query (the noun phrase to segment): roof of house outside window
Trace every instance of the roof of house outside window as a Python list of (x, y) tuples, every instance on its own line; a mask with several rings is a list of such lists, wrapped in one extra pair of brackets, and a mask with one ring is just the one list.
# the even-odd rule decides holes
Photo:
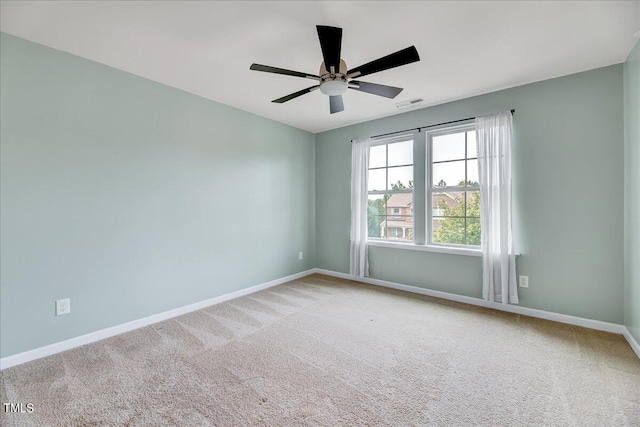
[(411, 205), (413, 202), (413, 193), (396, 193), (391, 195), (387, 202), (387, 207), (405, 207)]

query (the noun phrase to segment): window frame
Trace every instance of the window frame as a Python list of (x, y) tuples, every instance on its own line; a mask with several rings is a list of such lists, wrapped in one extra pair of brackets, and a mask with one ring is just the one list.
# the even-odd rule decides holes
[(464, 182), (468, 182), (468, 170), (466, 162), (469, 162), (468, 153), (468, 149), (467, 132), (476, 131), (475, 121), (457, 125), (449, 126), (445, 126), (432, 130), (427, 131), (425, 135), (426, 149), (425, 169), (426, 177), (425, 182), (426, 204), (426, 213), (425, 217), (426, 225), (425, 229), (426, 233), (426, 245), (445, 248), (478, 250), (482, 247), (479, 245), (474, 245), (434, 242), (433, 239), (433, 193), (438, 191), (439, 188), (454, 192), (464, 192), (465, 196), (465, 216), (463, 217), (465, 221), (465, 241), (467, 236), (467, 222), (468, 218), (466, 214), (466, 199), (468, 191), (480, 191), (480, 186), (458, 186), (434, 187), (433, 182), (433, 138), (435, 137), (465, 132), (465, 155), (464, 159), (453, 159), (448, 161), (465, 161), (465, 173)]
[[(406, 167), (411, 166), (413, 171), (412, 182), (414, 182), (413, 188), (397, 190), (377, 190), (369, 191), (367, 188), (367, 198), (372, 195), (403, 194), (411, 193), (414, 206), (415, 204), (415, 170), (416, 160), (415, 156), (416, 132), (412, 132), (394, 136), (376, 139), (372, 139), (369, 145), (369, 149), (382, 145), (386, 146), (386, 162), (384, 167), (367, 167), (367, 174), (371, 170), (376, 170), (385, 169), (385, 183), (388, 188), (389, 182), (389, 169), (392, 168)], [(406, 142), (411, 141), (414, 148), (414, 153), (411, 164), (407, 164), (388, 166), (389, 158), (388, 145), (396, 143)], [(367, 232), (367, 240), (369, 243), (374, 242), (391, 242), (408, 245), (414, 245), (416, 241), (415, 230), (416, 215), (413, 209), (410, 215), (401, 215), (411, 217), (412, 240), (407, 240), (393, 239), (385, 237), (369, 237)], [(389, 217), (395, 216), (388, 214), (388, 209), (385, 201), (385, 213), (384, 217), (388, 225)]]
[[(412, 240), (396, 240), (372, 237), (367, 237), (367, 246), (386, 248), (393, 250), (405, 250), (477, 257), (482, 257), (481, 247), (477, 246), (446, 244), (435, 244), (429, 243), (429, 236), (431, 235), (432, 221), (428, 214), (431, 210), (427, 203), (429, 199), (427, 190), (430, 186), (430, 176), (427, 172), (430, 163), (431, 155), (429, 151), (428, 135), (448, 131), (454, 132), (461, 128), (470, 127), (475, 128), (475, 120), (472, 119), (455, 125), (442, 125), (428, 129), (405, 132), (401, 134), (379, 138), (372, 138), (370, 147), (409, 139), (413, 139), (413, 181), (414, 185), (413, 192), (413, 208), (411, 212), (413, 219)], [(410, 192), (405, 189), (398, 192)], [(386, 193), (382, 191), (378, 193)]]

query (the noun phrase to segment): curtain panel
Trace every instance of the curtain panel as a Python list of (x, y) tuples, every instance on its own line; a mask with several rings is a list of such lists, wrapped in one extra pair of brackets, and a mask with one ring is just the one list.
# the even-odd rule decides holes
[(368, 196), (368, 176), (370, 139), (355, 139), (352, 143), (351, 194), (351, 220), (350, 243), (350, 274), (359, 277), (363, 277), (368, 276), (369, 272), (367, 240), (367, 218)]
[(482, 295), (485, 300), (516, 304), (519, 303), (516, 278), (514, 243), (512, 228), (512, 162), (511, 155), (513, 126), (511, 111), (476, 117), (478, 163), (481, 204), (481, 244), (483, 259), (483, 284)]

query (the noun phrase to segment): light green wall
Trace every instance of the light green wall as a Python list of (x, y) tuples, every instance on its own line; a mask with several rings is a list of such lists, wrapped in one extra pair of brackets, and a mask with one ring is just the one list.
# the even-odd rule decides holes
[[(206, 299), (315, 267), (314, 135), (117, 70), (2, 33), (1, 53), (1, 353), (3, 357)], [(71, 297), (71, 315), (54, 317), (54, 299)], [(305, 251), (305, 260), (298, 261), (298, 251)]]
[[(640, 175), (638, 45), (624, 66), (624, 112), (622, 64), (497, 92), (313, 135), (287, 126), (55, 50), (2, 34), (0, 54), (1, 221), (0, 300), (2, 357), (192, 303), (315, 267), (348, 273), (350, 139), (515, 108), (514, 185), (516, 193), (516, 226), (519, 273), (530, 275), (530, 289), (520, 289), (521, 305), (615, 323), (625, 323), (640, 340), (640, 263), (632, 263), (639, 255)], [(375, 247), (370, 249), (372, 277), (458, 294), (480, 297), (481, 258)], [(72, 298), (72, 314), (54, 317), (54, 299)], [(626, 167), (626, 235), (623, 239), (623, 162)], [(298, 261), (299, 250), (305, 251), (305, 260)]]
[[(530, 287), (519, 291), (522, 306), (616, 323), (623, 322), (623, 99), (622, 64), (518, 87), (329, 131), (316, 135), (316, 181), (317, 267), (347, 273), (349, 260), (350, 174), (351, 140), (392, 131), (455, 120), (515, 108), (514, 125), (514, 172), (516, 250), (522, 254), (517, 261), (518, 273), (529, 275)], [(475, 297), (481, 297), (481, 258), (475, 257), (370, 247), (371, 276), (375, 278)]]
[(624, 322), (628, 329), (638, 342), (640, 342), (640, 42), (638, 42), (624, 64), (624, 111), (625, 133), (625, 271), (625, 317)]

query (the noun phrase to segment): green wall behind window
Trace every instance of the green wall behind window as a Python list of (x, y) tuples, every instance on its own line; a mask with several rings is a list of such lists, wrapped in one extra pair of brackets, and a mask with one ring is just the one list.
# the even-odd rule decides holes
[[(1, 353), (3, 357), (203, 300), (315, 267), (314, 135), (164, 85), (5, 34), (1, 34)], [(71, 297), (71, 314), (55, 318), (53, 300)], [(305, 259), (299, 262), (298, 251), (304, 251)]]
[(624, 64), (625, 162), (625, 298), (625, 317), (624, 322), (628, 329), (638, 342), (640, 342), (640, 42), (638, 42)]
[[(346, 273), (349, 269), (350, 183), (351, 140), (388, 132), (514, 109), (514, 172), (516, 250), (522, 254), (517, 261), (518, 273), (529, 276), (530, 288), (519, 290), (522, 306), (615, 323), (623, 322), (623, 66), (619, 64), (603, 68), (518, 87), (337, 129), (316, 135), (316, 174), (317, 266), (321, 268)], [(480, 298), (482, 282), (481, 259), (477, 257), (413, 251), (379, 247), (370, 247), (371, 276), (379, 279)]]

